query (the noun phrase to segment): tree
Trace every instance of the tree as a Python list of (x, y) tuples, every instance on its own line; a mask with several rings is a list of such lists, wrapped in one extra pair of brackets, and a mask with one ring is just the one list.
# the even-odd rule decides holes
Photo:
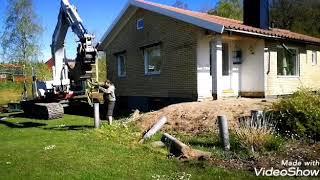
[(242, 0), (220, 0), (217, 4), (215, 8), (209, 11), (208, 13), (211, 14), (223, 17), (239, 20), (241, 20), (243, 19), (243, 15)]
[(320, 0), (272, 0), (270, 11), (271, 17), (271, 21), (274, 27), (278, 28), (287, 29), (292, 31), (310, 35), (315, 36), (320, 36), (320, 23), (319, 25), (320, 17)]
[(176, 1), (173, 5), (173, 7), (176, 7), (182, 9), (188, 9), (188, 4), (180, 0), (176, 0)]
[(3, 53), (4, 59), (15, 62), (20, 63), (27, 64), (32, 61), (37, 60), (38, 54), (39, 56), (40, 47), (38, 43), (39, 36), (41, 35), (42, 29), (41, 25), (37, 21), (37, 17), (34, 11), (33, 6), (33, 0), (8, 0), (8, 5), (4, 23), (4, 30), (1, 35), (1, 42), (0, 42)]

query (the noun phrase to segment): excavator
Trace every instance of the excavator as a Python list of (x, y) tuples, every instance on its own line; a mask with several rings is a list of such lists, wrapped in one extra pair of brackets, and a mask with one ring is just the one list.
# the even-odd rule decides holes
[[(63, 117), (64, 111), (64, 107), (68, 106), (71, 101), (86, 101), (90, 104), (92, 104), (93, 100), (92, 94), (97, 93), (95, 90), (94, 84), (98, 82), (97, 67), (97, 62), (98, 52), (97, 50), (98, 44), (94, 45), (94, 35), (89, 33), (85, 28), (75, 6), (70, 4), (69, 0), (61, 0), (61, 5), (57, 23), (52, 38), (51, 50), (54, 61), (54, 66), (52, 67), (53, 79), (49, 81), (39, 81), (33, 71), (32, 74), (32, 98), (27, 98), (28, 96), (24, 95), (25, 98), (21, 101), (21, 105), (26, 115), (34, 118), (47, 119), (55, 119)], [(72, 66), (66, 57), (66, 53), (64, 44), (69, 27), (72, 31), (79, 38), (76, 58)]]

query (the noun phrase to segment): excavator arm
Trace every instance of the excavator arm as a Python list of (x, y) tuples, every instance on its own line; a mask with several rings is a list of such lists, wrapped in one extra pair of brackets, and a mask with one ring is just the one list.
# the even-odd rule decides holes
[[(71, 100), (87, 100), (90, 104), (92, 101), (91, 94), (92, 94), (94, 87), (88, 87), (88, 84), (97, 81), (97, 76), (93, 73), (96, 68), (96, 63), (97, 49), (93, 44), (94, 36), (88, 33), (84, 26), (80, 17), (75, 7), (70, 4), (68, 0), (61, 0), (61, 6), (56, 27), (52, 39), (51, 50), (54, 61), (53, 72), (53, 80), (44, 82), (38, 81), (34, 72), (33, 73), (33, 99), (31, 100), (26, 99), (21, 102), (24, 112), (29, 116), (42, 119), (54, 119), (63, 117), (64, 109), (63, 107), (68, 106)], [(66, 58), (64, 43), (69, 27), (76, 34), (79, 39), (78, 43), (77, 54), (74, 67), (69, 66), (68, 61)]]
[[(97, 54), (97, 50), (93, 44), (94, 36), (88, 33), (84, 26), (82, 21), (75, 7), (70, 4), (69, 0), (61, 0), (61, 6), (56, 27), (54, 33), (52, 37), (52, 43), (51, 47), (52, 55), (54, 59), (55, 65), (53, 69), (53, 78), (52, 85), (55, 92), (68, 92), (70, 88), (71, 81), (78, 81), (76, 82), (84, 81), (91, 78), (92, 72), (92, 67), (95, 63), (96, 58)], [(67, 62), (66, 57), (64, 44), (67, 33), (69, 28), (71, 28), (73, 33), (75, 33), (79, 39), (79, 44), (77, 50), (77, 57), (75, 63), (75, 69), (73, 73), (71, 80), (69, 75), (70, 69)]]

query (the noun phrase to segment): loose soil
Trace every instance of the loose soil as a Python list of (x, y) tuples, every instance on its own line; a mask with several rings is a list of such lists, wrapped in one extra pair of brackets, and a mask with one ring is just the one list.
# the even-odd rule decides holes
[(168, 118), (168, 122), (162, 131), (169, 132), (173, 132), (189, 134), (205, 134), (214, 130), (218, 127), (216, 123), (218, 115), (224, 115), (228, 118), (230, 127), (233, 127), (237, 124), (239, 117), (250, 116), (251, 110), (263, 110), (269, 107), (273, 100), (253, 99), (240, 98), (238, 99), (226, 99), (213, 101), (197, 102), (184, 103), (172, 105), (164, 108), (160, 110), (140, 115), (136, 120), (136, 124), (144, 131), (148, 130), (151, 126), (163, 116), (165, 116)]

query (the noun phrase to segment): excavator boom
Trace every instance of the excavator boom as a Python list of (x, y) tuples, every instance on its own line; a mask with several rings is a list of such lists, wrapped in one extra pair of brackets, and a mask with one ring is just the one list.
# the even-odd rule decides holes
[[(34, 74), (33, 77), (34, 80), (33, 85), (33, 100), (20, 102), (26, 114), (27, 112), (29, 116), (40, 117), (36, 115), (41, 114), (43, 119), (55, 119), (63, 116), (63, 106), (67, 104), (71, 100), (79, 97), (89, 101), (90, 102), (89, 94), (86, 85), (91, 82), (97, 81), (97, 77), (94, 72), (96, 68), (96, 64), (97, 50), (93, 42), (95, 37), (87, 32), (79, 15), (76, 8), (70, 4), (69, 0), (61, 0), (61, 5), (58, 17), (58, 21), (53, 34), (51, 48), (52, 56), (54, 60), (53, 73), (53, 80), (44, 82), (38, 81)], [(70, 27), (72, 31), (79, 38), (77, 50), (77, 58), (73, 61), (74, 67), (70, 66), (66, 56), (65, 46), (64, 46), (67, 33)]]

